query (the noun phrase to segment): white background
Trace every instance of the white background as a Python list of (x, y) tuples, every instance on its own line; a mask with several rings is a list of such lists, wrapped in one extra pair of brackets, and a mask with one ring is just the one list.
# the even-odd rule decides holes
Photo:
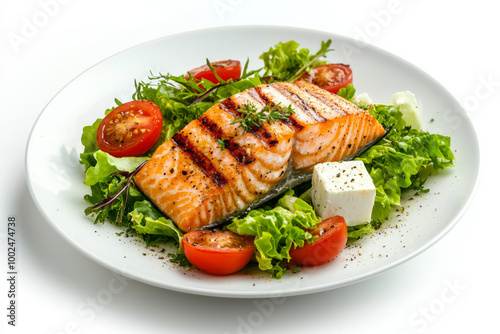
[[(0, 277), (0, 328), (2, 333), (266, 333), (297, 333), (323, 331), (342, 333), (415, 333), (490, 332), (497, 327), (499, 286), (493, 270), (498, 266), (498, 238), (500, 227), (496, 211), (499, 185), (497, 167), (500, 82), (498, 35), (500, 28), (498, 13), (492, 1), (478, 0), (461, 5), (454, 1), (406, 0), (346, 1), (194, 0), (174, 1), (35, 0), (13, 1), (0, 0), (1, 39), (0, 44), (1, 175), (2, 179), (0, 203), (1, 269), (6, 267), (6, 218), (14, 214), (17, 219), (18, 278), (17, 293), (17, 327), (8, 326), (6, 269)], [(42, 109), (63, 86), (90, 66), (126, 48), (170, 34), (208, 27), (265, 24), (313, 28), (363, 40), (404, 58), (424, 70), (447, 88), (465, 108), (477, 131), (481, 149), (481, 175), (477, 193), (466, 214), (451, 232), (427, 251), (398, 267), (369, 280), (336, 290), (280, 300), (278, 304), (268, 300), (212, 298), (172, 292), (126, 279), (106, 304), (95, 302), (116, 278), (114, 274), (80, 254), (58, 236), (39, 214), (29, 194), (24, 173), (24, 152), (30, 129)], [(82, 308), (93, 311), (82, 314)]]

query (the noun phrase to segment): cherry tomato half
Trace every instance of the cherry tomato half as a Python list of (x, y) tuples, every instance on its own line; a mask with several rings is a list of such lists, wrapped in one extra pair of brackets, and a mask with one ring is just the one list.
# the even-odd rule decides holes
[(101, 122), (98, 128), (96, 140), (100, 149), (116, 157), (135, 156), (141, 155), (148, 151), (156, 142), (160, 136), (164, 119), (158, 106), (152, 102), (145, 100), (136, 100), (121, 105), (112, 110)]
[(314, 84), (332, 93), (337, 93), (339, 89), (345, 87), (353, 81), (353, 76), (352, 71), (349, 65), (339, 64), (327, 64), (312, 68), (309, 72), (304, 74), (300, 79)]
[(307, 243), (302, 247), (298, 248), (292, 248), (289, 253), (293, 263), (300, 265), (311, 266), (323, 264), (333, 259), (342, 251), (346, 244), (347, 240), (347, 228), (345, 220), (342, 216), (335, 216), (325, 220), (318, 224), (316, 229), (309, 232), (314, 235), (319, 236), (311, 244)]
[(187, 259), (197, 268), (211, 274), (218, 275), (227, 275), (238, 271), (247, 265), (254, 253), (254, 237), (238, 235), (229, 231), (217, 231), (200, 230), (188, 232), (184, 235), (182, 241), (182, 246)]
[[(241, 77), (241, 65), (239, 61), (235, 60), (225, 60), (210, 63), (219, 77), (225, 81), (231, 79), (235, 80)], [(188, 72), (194, 78), (200, 80), (204, 78), (215, 84), (219, 83), (219, 82), (209, 67), (205, 64)], [(186, 75), (185, 77), (187, 81), (190, 76)]]

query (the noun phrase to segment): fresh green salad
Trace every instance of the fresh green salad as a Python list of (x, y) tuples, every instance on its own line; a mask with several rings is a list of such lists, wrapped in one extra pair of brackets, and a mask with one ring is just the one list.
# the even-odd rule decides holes
[[(206, 65), (216, 78), (215, 83), (205, 78), (194, 80), (194, 74), (151, 74), (148, 80), (135, 83), (135, 91), (130, 100), (147, 100), (157, 105), (163, 118), (160, 136), (154, 145), (141, 155), (133, 157), (117, 157), (100, 150), (96, 139), (102, 118), (83, 128), (81, 140), (84, 149), (79, 158), (85, 169), (85, 184), (91, 189), (84, 199), (90, 204), (85, 213), (94, 218), (95, 223), (111, 222), (123, 227), (125, 233), (137, 235), (147, 246), (172, 243), (178, 246), (178, 252), (172, 255), (172, 261), (186, 264), (181, 241), (184, 233), (167, 217), (135, 186), (133, 178), (139, 167), (151, 157), (157, 147), (169, 139), (190, 122), (199, 117), (213, 105), (235, 94), (264, 83), (280, 81), (295, 81), (313, 69), (327, 64), (326, 55), (330, 51), (331, 41), (323, 42), (314, 54), (294, 41), (278, 43), (262, 54), (263, 67), (255, 70), (249, 70), (249, 60), (245, 63), (240, 77), (225, 79), (218, 75), (215, 66), (208, 60)], [(376, 195), (371, 222), (348, 228), (349, 241), (353, 241), (373, 232), (385, 222), (394, 208), (401, 205), (402, 191), (427, 192), (425, 182), (429, 176), (453, 165), (454, 158), (450, 145), (450, 137), (429, 133), (408, 124), (399, 105), (365, 103), (355, 98), (355, 89), (352, 83), (348, 83), (336, 93), (370, 112), (389, 132), (383, 139), (356, 158), (363, 161), (376, 187)], [(220, 229), (255, 237), (255, 260), (260, 269), (279, 279), (287, 269), (290, 249), (312, 242), (316, 237), (307, 231), (315, 228), (320, 221), (314, 211), (309, 194), (310, 182), (290, 190), (278, 199), (272, 200), (261, 207), (231, 221)], [(105, 111), (103, 117), (123, 103), (115, 100), (115, 106)]]

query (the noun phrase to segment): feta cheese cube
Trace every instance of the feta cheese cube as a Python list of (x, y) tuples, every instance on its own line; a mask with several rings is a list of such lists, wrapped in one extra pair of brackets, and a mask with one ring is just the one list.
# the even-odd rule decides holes
[(338, 215), (343, 216), (348, 226), (353, 226), (370, 222), (376, 193), (375, 186), (362, 161), (346, 161), (344, 162), (332, 162), (322, 163), (315, 166), (313, 171), (311, 195), (312, 201), (317, 215), (323, 220)]

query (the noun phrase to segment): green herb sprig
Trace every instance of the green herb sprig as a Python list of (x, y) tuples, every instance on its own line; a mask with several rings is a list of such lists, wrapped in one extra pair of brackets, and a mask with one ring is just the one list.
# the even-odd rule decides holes
[(246, 131), (250, 131), (254, 127), (260, 128), (265, 120), (270, 124), (279, 120), (287, 119), (295, 112), (291, 105), (283, 107), (279, 104), (273, 105), (275, 104), (268, 103), (265, 107), (260, 110), (253, 104), (249, 102), (245, 105), (244, 109), (237, 109), (240, 115), (234, 119), (231, 123), (232, 124), (240, 123), (240, 126)]
[(217, 140), (218, 144), (218, 147), (222, 150), (220, 151), (224, 151), (226, 147), (226, 140), (225, 138), (221, 138)]
[(134, 177), (141, 169), (145, 165), (147, 161), (145, 161), (138, 166), (133, 172), (121, 171), (114, 172), (109, 176), (120, 175), (125, 176), (125, 181), (118, 190), (116, 194), (112, 195), (109, 194), (99, 202), (92, 206), (86, 209), (85, 212), (88, 215), (92, 213), (98, 212), (106, 207), (111, 205), (115, 200), (117, 200), (122, 193), (126, 193), (123, 202), (123, 206), (121, 210), (116, 219), (116, 222), (121, 222), (123, 217), (125, 213), (125, 209), (127, 205), (127, 202), (132, 181)]

